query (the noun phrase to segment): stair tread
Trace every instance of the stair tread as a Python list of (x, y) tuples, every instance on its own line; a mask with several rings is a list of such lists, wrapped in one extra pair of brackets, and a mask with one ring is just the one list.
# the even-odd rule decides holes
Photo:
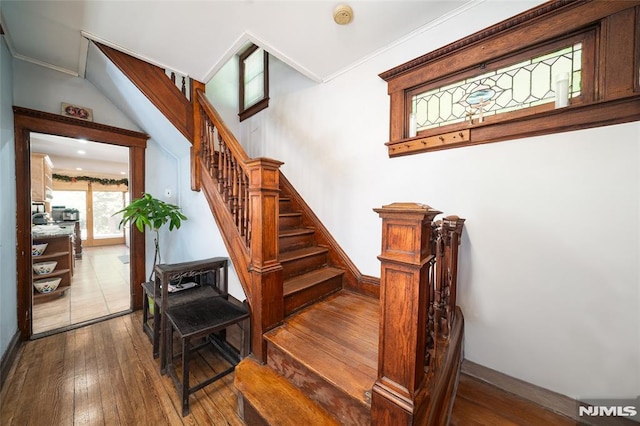
[(298, 235), (313, 234), (316, 230), (312, 228), (307, 228), (295, 227), (297, 228), (292, 228), (284, 229), (279, 231), (279, 237), (286, 237)]
[(295, 217), (302, 216), (302, 213), (300, 212), (281, 212), (280, 211), (279, 216), (284, 217)]
[(268, 424), (274, 424), (286, 426), (313, 425), (338, 425), (337, 421), (324, 410), (310, 399), (301, 391), (284, 378), (267, 366), (258, 364), (253, 360), (246, 358), (235, 367), (235, 379), (234, 383), (245, 399), (249, 401)]
[(371, 405), (366, 392), (370, 392), (377, 377), (378, 347), (378, 329), (379, 305), (376, 299), (342, 290), (288, 318), (283, 325), (265, 334), (265, 338), (272, 344), (339, 389), (364, 405)]
[(296, 276), (284, 281), (284, 297), (310, 287), (318, 283), (345, 273), (342, 269), (327, 266), (307, 273)]
[(279, 253), (279, 260), (281, 263), (293, 260), (304, 257), (328, 252), (328, 248), (317, 246), (310, 246), (297, 249)]

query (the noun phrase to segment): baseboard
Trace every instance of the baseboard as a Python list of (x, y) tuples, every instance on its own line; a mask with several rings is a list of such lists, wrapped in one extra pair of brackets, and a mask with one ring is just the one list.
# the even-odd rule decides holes
[(571, 419), (582, 425), (592, 425), (596, 426), (603, 425), (638, 425), (638, 423), (621, 417), (615, 418), (597, 418), (579, 417), (577, 411), (579, 401), (566, 396), (524, 381), (465, 359), (462, 364), (461, 372), (488, 383), (498, 388), (536, 404), (546, 409)]
[(22, 343), (20, 332), (16, 331), (0, 361), (0, 391), (1, 391), (10, 372)]

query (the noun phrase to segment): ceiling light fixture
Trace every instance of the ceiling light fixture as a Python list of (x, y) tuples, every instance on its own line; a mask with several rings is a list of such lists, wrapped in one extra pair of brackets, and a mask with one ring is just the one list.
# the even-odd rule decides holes
[(76, 167), (75, 170), (80, 171), (84, 170), (80, 167)]
[(86, 154), (86, 151), (82, 150), (78, 150), (77, 153), (78, 154), (82, 155)]
[(334, 9), (333, 16), (335, 22), (340, 25), (346, 25), (352, 22), (353, 18), (353, 11), (351, 7), (347, 5), (343, 4), (338, 6)]

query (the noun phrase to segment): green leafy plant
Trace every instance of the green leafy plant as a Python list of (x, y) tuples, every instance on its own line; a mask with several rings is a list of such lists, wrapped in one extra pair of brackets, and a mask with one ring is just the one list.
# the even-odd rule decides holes
[(154, 244), (155, 248), (154, 261), (149, 280), (151, 281), (153, 276), (156, 264), (161, 263), (161, 255), (159, 245), (159, 231), (165, 224), (169, 223), (169, 231), (180, 228), (182, 221), (187, 220), (186, 216), (180, 212), (180, 208), (178, 206), (164, 202), (152, 196), (151, 194), (145, 193), (142, 197), (133, 201), (123, 209), (113, 214), (123, 214), (119, 227), (128, 224), (133, 224), (141, 233), (146, 228), (154, 231)]

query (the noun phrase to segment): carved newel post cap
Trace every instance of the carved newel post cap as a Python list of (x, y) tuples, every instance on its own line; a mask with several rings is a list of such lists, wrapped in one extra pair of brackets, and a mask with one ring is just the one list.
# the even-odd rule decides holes
[(410, 202), (395, 202), (390, 204), (382, 206), (381, 208), (374, 209), (374, 211), (381, 215), (386, 213), (390, 214), (399, 213), (418, 214), (425, 215), (434, 216), (441, 213), (441, 212), (425, 204)]

